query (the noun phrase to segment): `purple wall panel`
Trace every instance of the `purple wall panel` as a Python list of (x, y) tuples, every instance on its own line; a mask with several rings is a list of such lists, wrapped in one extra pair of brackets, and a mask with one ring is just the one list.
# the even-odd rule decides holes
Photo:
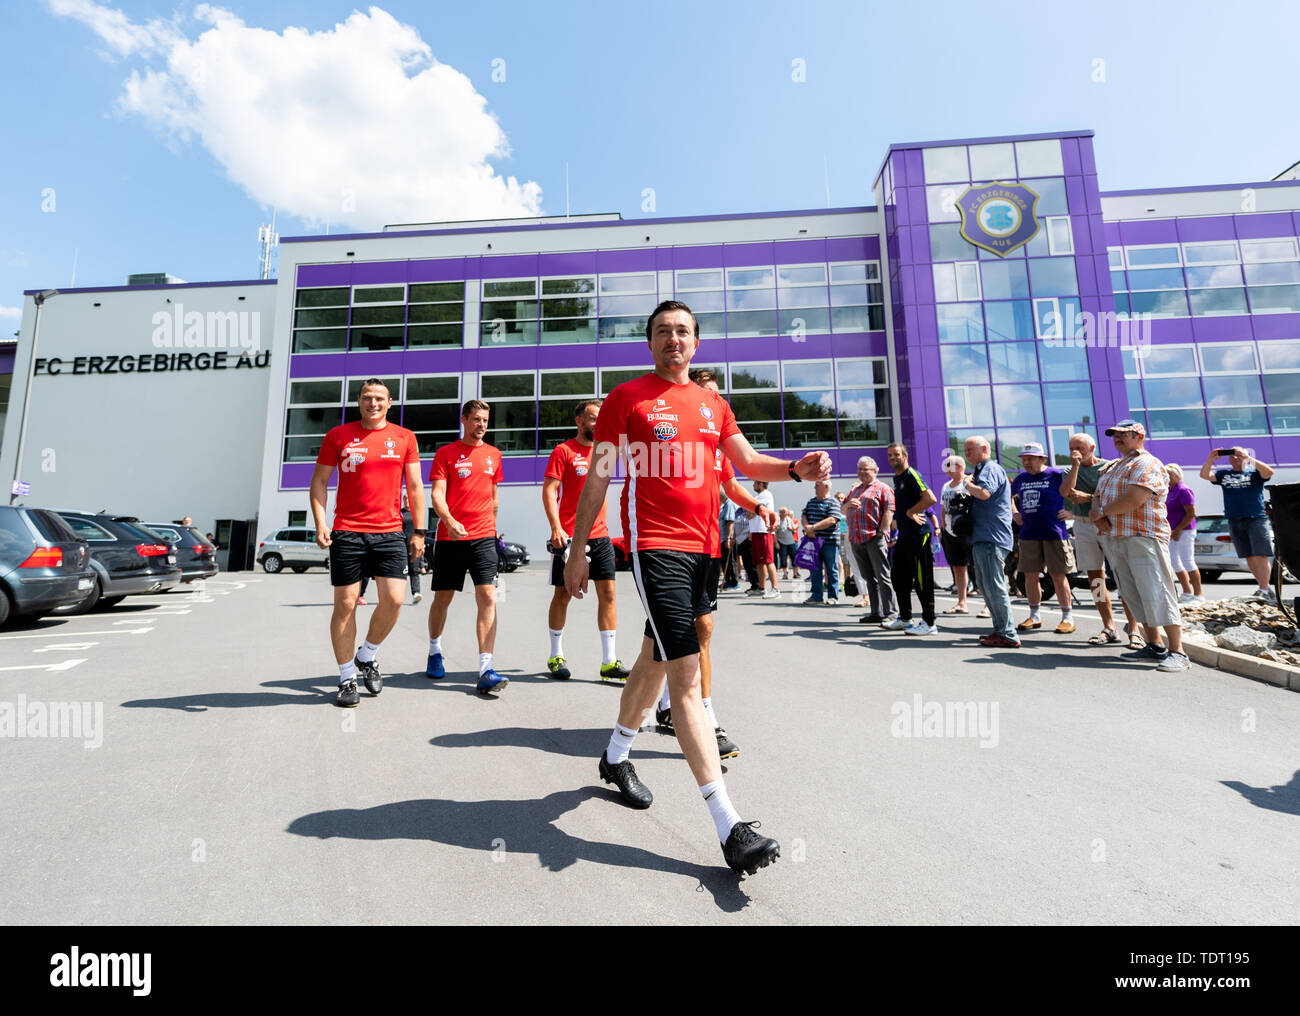
[(596, 270), (596, 256), (594, 252), (568, 252), (564, 253), (541, 254), (538, 259), (538, 268), (540, 276), (577, 276), (594, 274)]
[(1235, 231), (1232, 216), (1208, 216), (1204, 217), (1184, 218), (1177, 219), (1177, 228), (1179, 239), (1184, 242), (1223, 240), (1235, 239)]
[(1075, 261), (1081, 295), (1096, 295), (1098, 291), (1098, 284), (1091, 257), (1076, 257)]
[(408, 374), (429, 373), (452, 373), (473, 371), (477, 362), (475, 350), (465, 350), (458, 348), (408, 351), (403, 354), (403, 371)]
[(829, 238), (826, 242), (827, 260), (832, 262), (875, 259), (880, 257), (880, 246), (878, 237), (846, 237), (844, 238)]
[(1104, 247), (1115, 247), (1122, 246), (1122, 241), (1120, 233), (1120, 223), (1116, 222), (1105, 222)]
[(308, 265), (299, 265), (297, 283), (298, 287), (319, 286), (338, 286), (350, 284), (352, 266), (349, 262), (342, 264)]
[(314, 470), (314, 463), (293, 463), (282, 465), (280, 489), (305, 489), (309, 487), (312, 474)]
[(14, 370), (16, 352), (15, 348), (0, 349), (0, 375), (12, 374)]
[(400, 374), (403, 368), (404, 352), (395, 351), (391, 352), (350, 352), (345, 354), (345, 364), (348, 376), (353, 377), (380, 376)]
[(1199, 341), (1210, 341), (1248, 338), (1251, 334), (1251, 317), (1242, 315), (1215, 317), (1199, 317), (1191, 319), (1193, 336)]
[(1108, 257), (1105, 253), (1093, 254), (1094, 273), (1098, 281), (1098, 292), (1100, 296), (1106, 297), (1104, 310), (1114, 310), (1113, 291), (1109, 273), (1109, 264)]
[(407, 261), (367, 262), (359, 262), (353, 265), (352, 278), (353, 285), (360, 285), (404, 283), (407, 277)]
[(1086, 212), (1092, 210), (1089, 209), (1082, 178), (1078, 176), (1066, 176), (1066, 189), (1069, 209), (1073, 212)]
[(1061, 140), (1061, 147), (1063, 166), (1066, 175), (1082, 174), (1082, 164), (1079, 152), (1079, 140), (1075, 138), (1066, 138)]
[(1120, 222), (1120, 229), (1123, 245), (1153, 244), (1177, 241), (1176, 223), (1174, 219), (1155, 219), (1153, 220), (1131, 221)]
[(297, 379), (304, 378), (341, 376), (346, 374), (346, 353), (299, 355), (291, 358), (289, 377)]
[(896, 234), (898, 239), (898, 247), (896, 259), (906, 264), (913, 263), (921, 258), (913, 249), (912, 236), (918, 230), (912, 226), (901, 230)]
[(775, 263), (774, 243), (764, 243), (726, 244), (723, 249), (724, 265), (731, 266), (771, 265)]
[[(442, 259), (416, 260), (408, 262), (407, 280), (413, 283), (423, 282), (458, 281), (470, 277), (477, 277), (477, 259), (446, 258)], [(467, 262), (473, 260), (474, 275), (467, 276)]]
[(828, 261), (826, 240), (821, 239), (800, 241), (783, 241), (774, 243), (774, 254), (777, 264), (802, 264)]
[(933, 271), (927, 271), (925, 267), (918, 267), (913, 270), (914, 284), (918, 302), (927, 305), (935, 303)]
[(1294, 338), (1300, 335), (1300, 314), (1263, 314), (1252, 316), (1252, 323), (1255, 337), (1259, 339)]
[(1094, 250), (1099, 250), (1115, 244), (1108, 244), (1107, 239), (1106, 225), (1104, 222), (1101, 214), (1089, 214), (1091, 238)]
[(928, 212), (924, 187), (908, 187), (909, 214), (912, 223), (924, 223), (928, 221)]
[(1076, 255), (1089, 255), (1095, 250), (1089, 227), (1089, 221), (1087, 215), (1071, 214), (1070, 223), (1075, 246)]
[(1093, 142), (1091, 137), (1080, 137), (1078, 140), (1080, 157), (1083, 173), (1088, 174), (1095, 175), (1097, 172), (1093, 149)]
[(703, 245), (701, 246), (685, 246), (673, 248), (673, 266), (678, 270), (717, 267), (722, 264), (722, 245)]
[[(924, 180), (924, 168), (922, 152), (921, 148), (904, 149), (905, 183), (922, 184)], [(896, 177), (895, 184), (899, 186), (900, 182)]]
[(770, 360), (777, 359), (780, 346), (780, 342), (777, 337), (760, 337), (755, 338), (719, 340), (725, 343), (726, 357), (727, 361), (764, 360)]
[(1258, 238), (1294, 235), (1292, 215), (1286, 212), (1235, 215), (1234, 218), (1237, 234), (1241, 238)]
[(538, 276), (538, 254), (525, 255), (483, 256), (480, 260), (480, 277), (487, 279)]
[(657, 261), (655, 248), (646, 249), (597, 251), (596, 256), (597, 271), (613, 273), (626, 272), (655, 271)]
[(928, 226), (917, 226), (906, 231), (910, 236), (914, 262), (931, 262), (931, 251)]
[(672, 270), (674, 266), (672, 248), (666, 247), (658, 247), (655, 252), (655, 265), (657, 270), (666, 271)]
[(778, 337), (778, 355), (781, 360), (792, 360), (830, 357), (834, 355), (834, 345), (832, 336), (828, 334), (810, 334), (799, 340), (789, 336)]

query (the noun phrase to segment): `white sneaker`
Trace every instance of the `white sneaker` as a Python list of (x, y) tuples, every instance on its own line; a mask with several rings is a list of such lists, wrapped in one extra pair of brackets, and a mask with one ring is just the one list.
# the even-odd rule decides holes
[(422, 599), (421, 593), (417, 592), (413, 594), (413, 604), (419, 604)]
[(762, 599), (775, 599), (780, 598), (780, 594), (778, 590), (774, 588), (768, 588), (762, 595)]
[(926, 624), (922, 619), (909, 627), (905, 629), (905, 634), (919, 636), (935, 634), (938, 632), (937, 625)]
[(914, 622), (896, 617), (891, 620), (884, 623), (880, 626), (887, 630), (896, 631), (904, 631), (914, 626)]
[(1252, 598), (1263, 602), (1272, 603), (1276, 602), (1275, 594), (1270, 590), (1260, 588), (1254, 593)]
[(1190, 660), (1185, 654), (1170, 652), (1157, 664), (1156, 670), (1164, 672), (1180, 672), (1191, 668)]
[(1185, 592), (1180, 594), (1178, 598), (1178, 603), (1181, 605), (1192, 604), (1196, 603), (1198, 599), (1194, 594)]

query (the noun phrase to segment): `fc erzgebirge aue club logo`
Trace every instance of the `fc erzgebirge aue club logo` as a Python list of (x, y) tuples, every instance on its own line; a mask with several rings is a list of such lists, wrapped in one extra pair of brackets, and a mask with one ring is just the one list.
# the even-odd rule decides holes
[(1036, 215), (1036, 205), (1040, 196), (1023, 184), (996, 182), (991, 184), (969, 187), (958, 200), (957, 205), (962, 224), (960, 233), (968, 242), (1003, 257), (1027, 243), (1038, 233), (1039, 225)]
[(666, 422), (661, 422), (654, 425), (654, 433), (657, 439), (661, 441), (667, 441), (674, 437), (677, 433), (677, 429), (673, 424)]
[(712, 420), (714, 417), (714, 411), (705, 404), (701, 404), (700, 411), (701, 416), (706, 420)]

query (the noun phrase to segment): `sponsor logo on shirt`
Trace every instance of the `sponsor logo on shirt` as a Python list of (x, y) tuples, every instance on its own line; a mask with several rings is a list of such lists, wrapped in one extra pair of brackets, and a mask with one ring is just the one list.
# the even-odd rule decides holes
[(468, 478), (471, 473), (471, 469), (467, 467), (457, 467), (456, 471), (459, 478), (463, 479)]
[(662, 422), (654, 425), (654, 433), (657, 439), (661, 441), (668, 441), (678, 434), (677, 428), (670, 423)]
[(575, 465), (575, 474), (580, 477), (587, 475), (588, 469), (586, 465)]
[(652, 422), (659, 420), (667, 420), (677, 422), (678, 418), (677, 414), (652, 412), (647, 415), (647, 421)]

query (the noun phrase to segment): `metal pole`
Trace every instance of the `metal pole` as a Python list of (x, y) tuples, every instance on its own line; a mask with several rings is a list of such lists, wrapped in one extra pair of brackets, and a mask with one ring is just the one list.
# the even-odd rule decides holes
[[(23, 405), (13, 479), (14, 484), (19, 480), (22, 465), (34, 367), (35, 363), (41, 311), (43, 304), (49, 295), (54, 295), (54, 291), (33, 294), (36, 309), (31, 350), (26, 378)], [(18, 497), (12, 485), (9, 504), (13, 504)]]

